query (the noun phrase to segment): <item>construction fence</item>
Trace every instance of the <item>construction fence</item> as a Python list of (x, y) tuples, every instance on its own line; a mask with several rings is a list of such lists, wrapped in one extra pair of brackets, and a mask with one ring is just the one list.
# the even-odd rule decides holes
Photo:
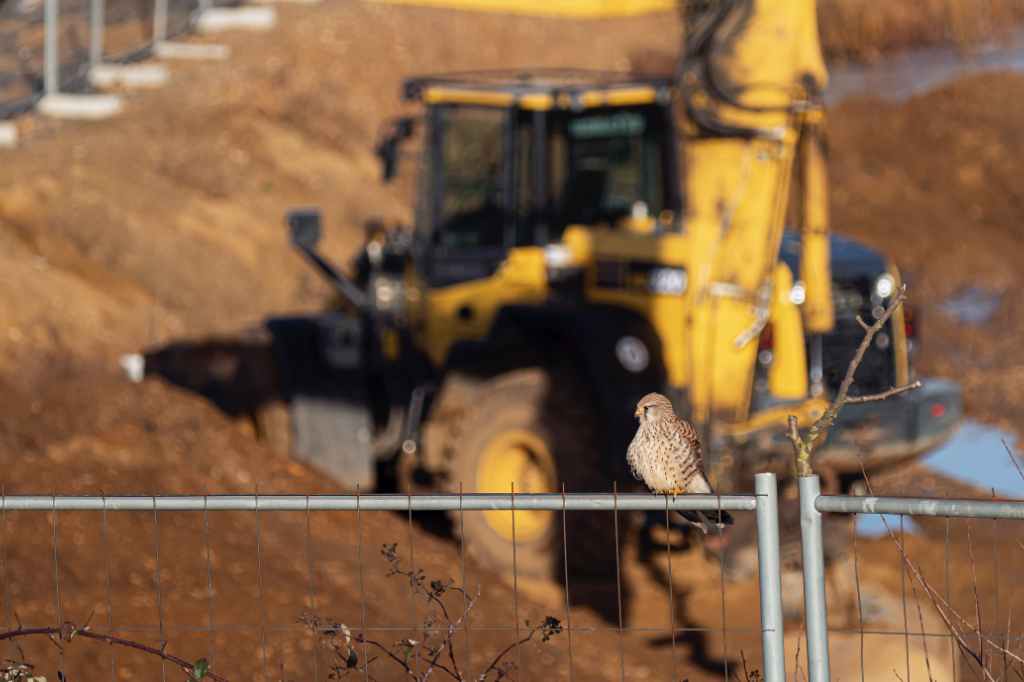
[[(1024, 518), (1024, 503), (820, 495), (817, 476), (798, 480), (803, 594), (800, 614), (786, 612), (776, 475), (758, 474), (754, 495), (532, 494), (384, 495), (2, 496), (3, 591), (8, 661), (0, 679), (26, 681), (58, 671), (60, 680), (204, 679), (219, 680), (424, 680), (681, 679), (695, 678), (696, 641), (705, 640), (699, 671), (703, 679), (826, 681), (841, 676), (830, 668), (830, 651), (859, 652), (861, 679), (876, 679), (872, 667), (894, 646), (903, 654), (887, 679), (917, 679), (921, 641), (929, 679), (998, 679), (1022, 670), (1009, 618), (1014, 598), (999, 599), (998, 524)], [(756, 575), (743, 586), (727, 580), (722, 560), (709, 612), (721, 608), (720, 627), (693, 627), (680, 612), (687, 595), (673, 593), (680, 572), (694, 570), (672, 538), (672, 512), (726, 510), (756, 532)], [(854, 616), (843, 620), (844, 598), (836, 596), (835, 566), (827, 566), (821, 515), (882, 515), (905, 567), (899, 628), (875, 629), (863, 571), (872, 569), (859, 554), (854, 530)], [(668, 601), (626, 618), (623, 570), (615, 558), (615, 578), (598, 599), (609, 606), (603, 619), (569, 606), (592, 586), (569, 556), (590, 542), (620, 543), (630, 524), (623, 521), (641, 511), (664, 518), (664, 544), (648, 548), (651, 562), (666, 569)], [(472, 514), (505, 514), (512, 524), (512, 574), (505, 577), (466, 558), (465, 543), (413, 531), (443, 515), (458, 527)], [(991, 566), (981, 556), (977, 522), (969, 559), (972, 570), (996, 578), (968, 613), (950, 597), (950, 520), (987, 518), (993, 533)], [(564, 596), (527, 579), (532, 515), (542, 513), (560, 519)], [(909, 551), (905, 516), (946, 523), (945, 583), (941, 557), (922, 560)], [(579, 539), (571, 534), (581, 515), (602, 515), (606, 537)], [(731, 590), (752, 590), (741, 619), (725, 608)], [(721, 532), (712, 525), (708, 531), (725, 548)], [(842, 680), (858, 676), (846, 665)], [(954, 548), (955, 563), (969, 561)]]
[(239, 5), (243, 0), (0, 0), (0, 119), (8, 118), (30, 110), (44, 94), (84, 92), (89, 88), (89, 70), (104, 64), (124, 64), (150, 57), (155, 46), (189, 29), (203, 12), (214, 7)]

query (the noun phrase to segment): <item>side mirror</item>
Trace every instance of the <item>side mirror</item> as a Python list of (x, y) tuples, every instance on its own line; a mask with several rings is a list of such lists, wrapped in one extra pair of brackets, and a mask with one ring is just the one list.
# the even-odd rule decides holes
[(398, 142), (413, 135), (413, 119), (404, 118), (392, 121), (392, 130), (384, 139), (377, 149), (377, 153), (383, 163), (383, 179), (386, 183), (395, 177), (398, 158)]
[(320, 216), (318, 208), (301, 208), (289, 210), (286, 216), (293, 243), (297, 247), (307, 250), (312, 249), (317, 243), (320, 237)]

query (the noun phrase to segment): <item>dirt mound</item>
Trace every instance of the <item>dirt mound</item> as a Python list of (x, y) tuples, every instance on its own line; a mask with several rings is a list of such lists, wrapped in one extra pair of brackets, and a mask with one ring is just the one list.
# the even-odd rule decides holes
[(279, 7), (280, 24), (272, 33), (223, 35), (233, 52), (228, 63), (170, 63), (172, 85), (159, 91), (129, 93), (125, 115), (104, 122), (57, 122), (31, 117), (19, 121), (23, 141), (19, 149), (0, 153), (0, 368), (25, 381), (55, 354), (67, 353), (112, 364), (118, 354), (174, 339), (236, 333), (269, 313), (321, 307), (330, 290), (287, 246), (282, 214), (290, 205), (317, 204), (324, 210), (326, 254), (344, 261), (360, 243), (362, 225), (369, 217), (409, 223), (415, 165), (405, 161), (399, 181), (383, 186), (373, 149), (383, 120), (408, 110), (400, 98), (401, 79), (417, 73), (536, 66), (606, 69), (650, 68), (649, 55), (672, 54), (678, 43), (678, 25), (661, 17), (598, 21), (555, 20), (360, 3), (330, 3), (318, 8)]
[[(327, 480), (296, 463), (276, 458), (255, 441), (248, 423), (231, 421), (202, 399), (154, 380), (133, 386), (117, 370), (117, 355), (177, 339), (236, 334), (272, 313), (319, 308), (331, 291), (287, 246), (281, 215), (290, 205), (319, 204), (325, 216), (325, 252), (340, 262), (361, 242), (361, 227), (367, 218), (409, 222), (413, 164), (392, 186), (382, 186), (373, 148), (383, 119), (406, 111), (398, 95), (401, 78), (414, 73), (528, 66), (648, 69), (647, 55), (674, 51), (678, 27), (657, 17), (611, 21), (558, 21), (356, 3), (334, 3), (320, 7), (280, 7), (281, 25), (269, 35), (224, 35), (234, 54), (226, 64), (172, 63), (172, 85), (159, 92), (129, 93), (126, 115), (106, 122), (57, 122), (31, 117), (20, 120), (22, 148), (3, 152), (0, 175), (0, 451), (6, 493), (195, 493), (202, 492), (272, 493), (337, 492)], [(428, 579), (462, 578), (459, 547), (394, 514), (313, 514), (308, 534), (304, 514), (261, 514), (258, 546), (254, 514), (224, 513), (210, 515), (213, 624), (223, 629), (215, 637), (217, 671), (234, 679), (264, 679), (263, 634), (267, 643), (267, 665), (275, 679), (327, 678), (329, 655), (313, 656), (314, 636), (295, 622), (311, 610), (358, 628), (363, 618), (360, 584), (364, 585), (366, 625), (393, 629), (375, 636), (389, 653), (398, 639), (416, 638), (408, 580), (387, 573), (380, 545), (395, 542), (408, 568), (410, 540)], [(149, 628), (115, 634), (156, 646), (163, 626), (170, 651), (189, 659), (212, 655), (203, 514), (108, 514), (112, 614), (115, 628)], [(68, 619), (100, 629), (108, 623), (103, 515), (58, 513), (56, 525), (60, 602), (58, 614), (52, 558), (54, 530), (47, 514), (6, 514), (11, 614), (26, 625), (52, 625)], [(552, 615), (566, 623), (564, 595), (534, 599), (514, 591), (504, 578), (469, 563), (465, 584), (484, 588), (468, 622), (475, 628), (513, 628)], [(572, 609), (574, 673), (590, 679), (619, 679), (621, 662), (610, 654), (620, 635), (586, 608)], [(75, 639), (64, 658), (70, 678), (100, 679), (112, 665), (121, 680), (160, 676), (157, 660)], [(632, 678), (668, 678), (673, 661), (667, 643), (628, 633), (624, 666)], [(557, 635), (545, 645), (522, 647), (523, 677), (544, 680), (552, 669), (568, 672), (569, 636)], [(515, 636), (514, 630), (472, 633), (469, 664), (476, 676)], [(50, 677), (59, 664), (54, 646), (25, 639), (25, 654)], [(406, 677), (380, 649), (371, 674), (382, 681)], [(703, 672), (679, 660), (680, 678), (702, 679)]]
[[(255, 492), (335, 492), (330, 483), (297, 463), (276, 458), (255, 442), (246, 422), (234, 423), (202, 399), (154, 381), (131, 385), (116, 370), (116, 355), (178, 339), (233, 334), (275, 312), (319, 308), (330, 290), (287, 246), (281, 216), (289, 205), (319, 203), (325, 214), (325, 251), (339, 261), (353, 253), (364, 220), (410, 221), (412, 163), (394, 186), (381, 186), (373, 146), (382, 120), (407, 111), (398, 96), (399, 79), (411, 73), (534, 66), (665, 68), (679, 41), (678, 25), (662, 16), (610, 21), (555, 20), (340, 2), (319, 7), (280, 7), (281, 24), (272, 34), (225, 36), (235, 55), (225, 64), (171, 64), (172, 85), (159, 92), (129, 93), (127, 113), (117, 121), (72, 123), (23, 118), (21, 149), (0, 152), (0, 452), (6, 493), (142, 493)], [(1020, 285), (1022, 185), (1017, 125), (1024, 103), (1020, 77), (988, 76), (915, 100), (899, 110), (859, 101), (832, 112), (833, 223), (837, 229), (865, 239), (893, 256), (911, 285), (911, 299), (924, 312), (924, 349), (919, 370), (962, 379), (972, 415), (1016, 419), (1024, 386), (1016, 334), (1024, 306), (1010, 295)], [(399, 577), (388, 578), (379, 545), (397, 541), (408, 563), (409, 520), (395, 514), (313, 514), (307, 534), (305, 514), (261, 514), (258, 555), (254, 514), (228, 513), (210, 516), (214, 624), (247, 629), (216, 634), (217, 670), (255, 681), (263, 676), (262, 635), (267, 634), (269, 674), (308, 680), (315, 661), (322, 678), (329, 660), (314, 657), (310, 631), (287, 630), (310, 608), (354, 627), (362, 620), (359, 583), (365, 581), (367, 625), (397, 628), (378, 637), (385, 647), (413, 634), (409, 585)], [(167, 628), (168, 650), (189, 658), (211, 654), (203, 515), (161, 513), (157, 534), (152, 514), (122, 514), (108, 519), (114, 626)], [(57, 514), (61, 617), (102, 629), (108, 619), (103, 525), (100, 514)], [(26, 626), (56, 623), (52, 521), (44, 514), (6, 514), (11, 609)], [(620, 679), (619, 633), (586, 609), (573, 609), (573, 666), (586, 679)], [(485, 588), (471, 621), (474, 627), (515, 627), (514, 589), (493, 573), (468, 564), (466, 584)], [(674, 658), (663, 632), (627, 633), (625, 668), (629, 679), (667, 679)], [(717, 626), (719, 582), (697, 552), (685, 560), (700, 569), (672, 606), (696, 625)], [(626, 571), (637, 626), (668, 625), (668, 592), (627, 556)], [(461, 578), (458, 546), (413, 527), (416, 561), (430, 579)], [(991, 320), (964, 327), (942, 314), (943, 303), (972, 287), (1005, 294)], [(524, 678), (544, 679), (569, 670), (568, 636), (560, 635), (539, 648), (523, 647)], [(559, 590), (521, 584), (519, 621), (565, 616)], [(696, 634), (680, 644), (678, 679), (718, 676), (721, 668)], [(90, 679), (106, 676), (111, 660), (104, 646), (75, 641), (68, 651), (69, 670)], [(473, 633), (471, 662), (475, 674), (511, 640), (508, 632)], [(156, 677), (159, 666), (117, 649), (113, 664), (119, 678)], [(751, 597), (727, 616), (730, 626), (757, 627), (753, 582), (736, 593)], [(53, 646), (40, 640), (25, 651), (50, 676), (57, 664)], [(149, 629), (131, 634), (152, 644), (160, 638)], [(314, 556), (312, 606), (308, 557), (310, 537)], [(380, 659), (380, 679), (399, 679)], [(920, 539), (928, 553), (939, 546), (931, 536)], [(161, 600), (156, 601), (158, 537)], [(690, 660), (701, 660), (716, 673), (697, 669)]]
[[(1024, 252), (1024, 160), (1018, 152), (1024, 140), (1019, 122), (1024, 109), (1024, 76), (996, 73), (965, 81), (913, 100), (899, 108), (866, 101), (848, 102), (830, 113), (832, 208), (833, 229), (862, 238), (892, 257), (909, 285), (910, 303), (920, 309), (923, 349), (918, 367), (919, 373), (955, 377), (963, 383), (968, 415), (1018, 426), (1024, 403), (1024, 357), (1019, 331), (1024, 321), (1024, 306), (1018, 296)], [(972, 295), (980, 301), (999, 301), (989, 317), (974, 322), (946, 304), (965, 299), (969, 308)]]
[[(370, 636), (385, 649), (371, 649), (371, 675), (380, 680), (408, 679), (386, 652), (403, 654), (397, 640), (414, 639), (435, 647), (444, 635), (424, 639), (425, 601), (414, 605), (408, 577), (387, 575), (390, 565), (381, 554), (383, 544), (397, 543), (402, 570), (423, 569), (427, 584), (434, 580), (462, 585), (464, 569), (470, 597), (483, 592), (470, 614), (470, 657), (471, 670), (477, 677), (515, 637), (515, 627), (542, 623), (549, 614), (566, 624), (564, 596), (539, 600), (522, 584), (518, 599), (509, 580), (470, 562), (464, 567), (458, 544), (419, 530), (404, 515), (387, 512), (341, 513), (264, 512), (210, 512), (208, 523), (202, 512), (109, 512), (84, 512), (8, 512), (3, 517), (11, 620), (27, 627), (46, 627), (68, 620), (105, 632), (112, 613), (115, 636), (158, 647), (162, 627), (169, 653), (191, 660), (216, 657), (217, 672), (233, 680), (263, 680), (263, 636), (272, 679), (313, 679), (314, 643), (321, 638), (295, 622), (306, 612), (353, 627), (387, 628)], [(4, 463), (4, 493), (143, 494), (225, 493), (266, 494), (339, 493), (335, 485), (297, 463), (274, 457), (204, 400), (152, 380), (136, 386), (116, 376), (69, 367), (53, 372), (30, 397), (6, 386), (0, 393), (0, 458)], [(111, 660), (107, 645), (76, 638), (68, 647), (63, 663), (70, 679), (102, 679), (114, 665), (119, 680), (152, 679), (160, 674), (160, 660), (117, 647)], [(588, 679), (620, 679), (620, 658), (608, 654), (620, 635), (587, 608), (573, 608), (572, 661), (574, 673)], [(524, 645), (502, 661), (522, 662), (524, 679), (547, 679), (552, 668), (568, 676), (570, 636), (562, 632), (546, 643)], [(626, 634), (626, 668), (635, 679), (669, 677), (673, 659), (665, 643), (651, 643), (648, 632)], [(61, 665), (57, 650), (44, 638), (22, 638), (26, 658), (48, 677)], [(333, 659), (328, 650), (317, 648), (318, 679), (326, 679)], [(679, 660), (680, 678), (703, 679), (709, 675)], [(450, 591), (444, 596), (451, 614), (461, 613), (462, 594)], [(455, 646), (460, 668), (466, 663), (465, 633), (460, 630)], [(218, 631), (211, 645), (210, 612)], [(53, 543), (57, 546), (58, 607)], [(207, 536), (210, 543), (209, 578), (207, 572)]]

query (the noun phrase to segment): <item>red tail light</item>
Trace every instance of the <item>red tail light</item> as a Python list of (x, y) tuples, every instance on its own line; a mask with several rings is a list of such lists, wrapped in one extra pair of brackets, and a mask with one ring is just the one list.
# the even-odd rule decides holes
[(918, 326), (918, 316), (915, 309), (904, 305), (904, 316), (905, 334), (908, 339), (916, 337)]

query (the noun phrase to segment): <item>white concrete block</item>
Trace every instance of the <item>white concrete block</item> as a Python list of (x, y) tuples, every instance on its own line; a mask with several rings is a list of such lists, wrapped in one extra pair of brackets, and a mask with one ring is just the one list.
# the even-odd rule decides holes
[(43, 0), (21, 0), (17, 3), (15, 11), (17, 14), (24, 15), (30, 14), (39, 10), (43, 4)]
[(166, 66), (158, 63), (137, 63), (133, 64), (100, 64), (93, 67), (89, 70), (88, 77), (89, 83), (95, 87), (102, 88), (110, 88), (119, 86), (129, 88), (145, 88), (152, 89), (164, 87), (169, 81), (170, 75)]
[(229, 58), (231, 53), (230, 46), (221, 44), (203, 44), (162, 41), (155, 44), (153, 48), (154, 56), (164, 59), (218, 60), (225, 60)]
[(145, 359), (143, 355), (139, 354), (122, 354), (119, 358), (119, 363), (126, 373), (127, 378), (134, 383), (141, 383), (145, 377)]
[(63, 94), (59, 93), (44, 96), (37, 104), (37, 110), (40, 114), (54, 118), (77, 119), (102, 119), (111, 117), (121, 113), (123, 109), (123, 102), (121, 96), (110, 94), (97, 95)]
[(289, 4), (312, 5), (320, 4), (323, 0), (248, 0), (253, 4), (265, 5), (272, 4)]
[(228, 30), (239, 30), (264, 31), (272, 29), (276, 25), (277, 17), (276, 11), (273, 7), (261, 6), (244, 6), (232, 8), (212, 8), (203, 12), (199, 16), (196, 26), (197, 31), (204, 33), (209, 33)]
[(16, 147), (18, 143), (18, 130), (15, 124), (10, 121), (0, 121), (0, 148), (6, 148), (11, 149)]

